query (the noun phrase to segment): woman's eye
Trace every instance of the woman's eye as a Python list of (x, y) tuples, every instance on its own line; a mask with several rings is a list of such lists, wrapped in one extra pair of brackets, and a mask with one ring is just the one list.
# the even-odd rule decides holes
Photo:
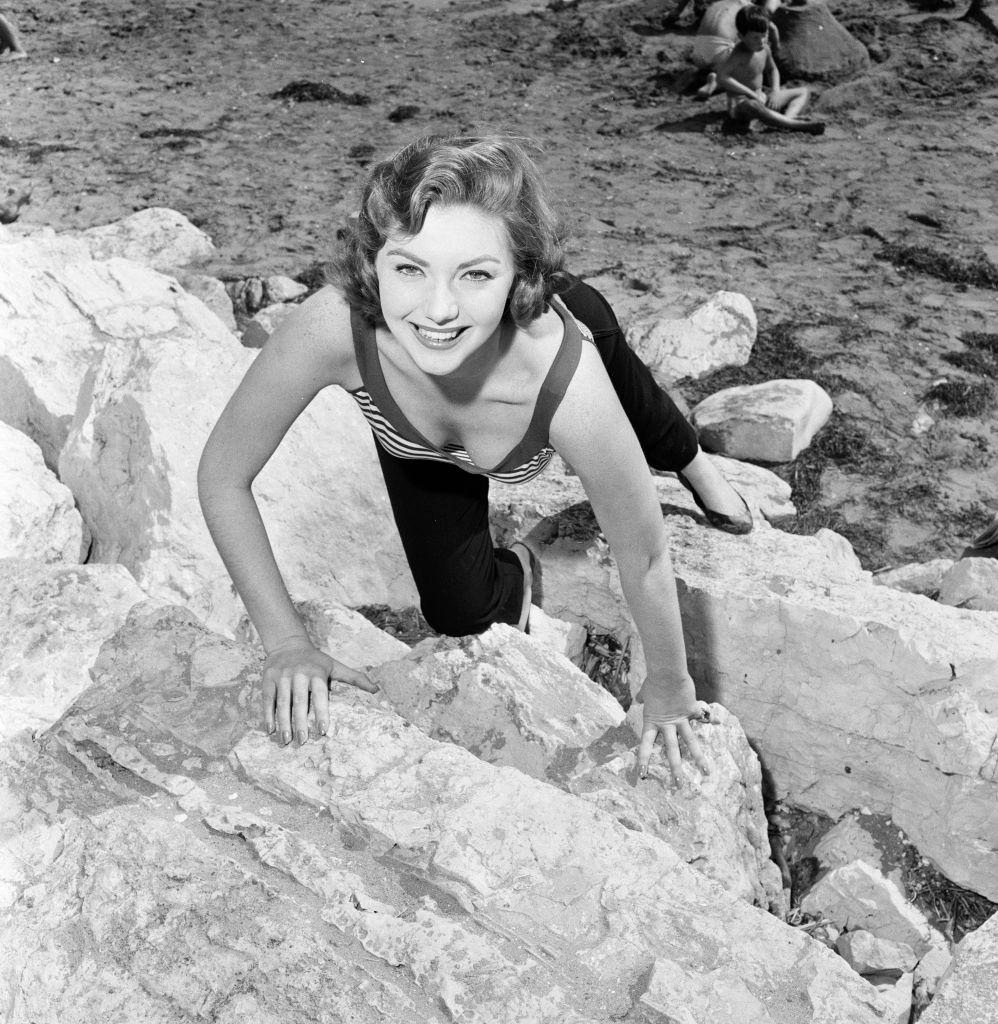
[(473, 281), (488, 281), (493, 279), (493, 275), (487, 271), (481, 270), (469, 270), (466, 276)]
[(403, 276), (412, 277), (419, 275), (421, 272), (421, 268), (412, 264), (401, 264), (396, 266), (396, 272)]

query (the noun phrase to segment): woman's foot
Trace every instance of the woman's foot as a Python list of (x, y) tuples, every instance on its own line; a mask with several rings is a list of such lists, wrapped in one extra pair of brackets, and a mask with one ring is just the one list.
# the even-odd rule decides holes
[(516, 556), (520, 562), (523, 569), (523, 597), (520, 617), (516, 627), (527, 634), (529, 625), (529, 616), (532, 600), (534, 555), (523, 541), (515, 541), (509, 548)]
[(998, 558), (998, 516), (989, 527), (968, 546), (961, 554), (960, 558), (981, 557)]
[(733, 534), (745, 534), (753, 529), (753, 517), (745, 499), (728, 482), (703, 451), (699, 451), (695, 458), (677, 474), (677, 479), (687, 489), (711, 526)]

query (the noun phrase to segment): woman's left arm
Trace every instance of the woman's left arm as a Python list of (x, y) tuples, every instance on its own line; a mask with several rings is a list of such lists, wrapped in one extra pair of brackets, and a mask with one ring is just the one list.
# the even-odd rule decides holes
[(710, 771), (688, 721), (697, 712), (694, 684), (688, 673), (679, 604), (659, 501), (638, 441), (616, 395), (595, 347), (584, 343), (579, 366), (551, 423), (550, 441), (580, 477), (601, 528), (615, 556), (624, 593), (640, 635), (649, 673), (641, 692), (644, 708), (639, 767), (645, 770), (657, 735), (661, 732), (673, 775), (679, 776), (680, 755), (677, 735), (683, 737), (693, 758), (705, 773)]

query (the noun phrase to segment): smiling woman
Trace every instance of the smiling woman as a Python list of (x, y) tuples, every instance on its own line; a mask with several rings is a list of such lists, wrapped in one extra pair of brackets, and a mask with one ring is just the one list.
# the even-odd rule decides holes
[(617, 560), (624, 591), (640, 633), (649, 672), (640, 696), (645, 713), (639, 761), (644, 772), (659, 733), (674, 772), (680, 769), (679, 737), (704, 772), (709, 769), (689, 722), (697, 713), (694, 685), (687, 670), (678, 602), (659, 504), (648, 467), (678, 472), (713, 525), (737, 534), (753, 528), (748, 508), (699, 449), (694, 431), (627, 345), (610, 307), (597, 292), (563, 270), (561, 237), (537, 169), (520, 144), (506, 137), (419, 139), (371, 171), (356, 227), (339, 264), (338, 282), (319, 291), (275, 332), (228, 403), (205, 448), (197, 478), (206, 522), (268, 653), (263, 672), (265, 726), (283, 742), (307, 742), (310, 711), (320, 734), (327, 732), (329, 679), (374, 689), (366, 677), (313, 647), (288, 595), (250, 487), (296, 418), (322, 388), (335, 383), (352, 394), (372, 428), (393, 512), (428, 623), (453, 636), (481, 632), (498, 621), (529, 629), (533, 555), (522, 543), (496, 550), (487, 523), (489, 479), (521, 483), (542, 471), (556, 450), (575, 468)]

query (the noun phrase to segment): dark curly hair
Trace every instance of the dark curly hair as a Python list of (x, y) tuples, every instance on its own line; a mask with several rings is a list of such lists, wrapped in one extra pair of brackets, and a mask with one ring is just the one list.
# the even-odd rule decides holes
[(743, 36), (749, 32), (759, 32), (763, 34), (768, 34), (770, 22), (768, 11), (752, 4), (747, 4), (736, 13), (735, 22), (735, 29), (739, 35)]
[(420, 231), (431, 205), (470, 205), (503, 221), (514, 260), (515, 278), (507, 303), (507, 313), (518, 326), (525, 326), (544, 312), (549, 298), (562, 286), (563, 238), (560, 223), (551, 206), (539, 171), (523, 145), (509, 136), (489, 136), (426, 136), (415, 140), (373, 168), (366, 185), (357, 222), (346, 238), (344, 249), (335, 264), (335, 277), (351, 305), (375, 325), (383, 323), (375, 258), (390, 236), (412, 237)]

